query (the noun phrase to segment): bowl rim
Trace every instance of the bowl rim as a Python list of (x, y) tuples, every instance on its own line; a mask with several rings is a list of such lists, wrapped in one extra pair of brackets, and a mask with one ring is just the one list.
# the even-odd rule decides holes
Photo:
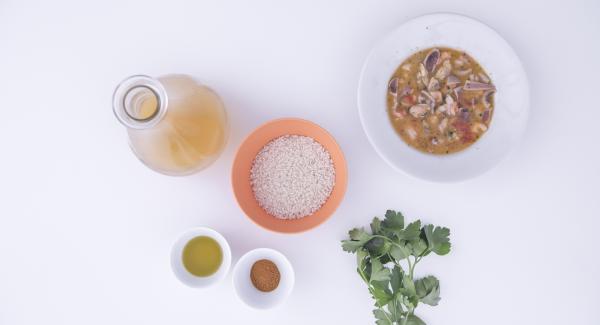
[[(525, 132), (529, 118), (530, 104), (529, 81), (521, 60), (515, 50), (499, 32), (487, 24), (477, 19), (464, 14), (449, 12), (435, 12), (409, 18), (386, 33), (376, 41), (363, 62), (360, 74), (357, 91), (357, 107), (362, 128), (371, 146), (384, 161), (394, 169), (415, 178), (431, 182), (440, 182), (445, 183), (460, 182), (477, 177), (491, 170), (510, 155), (515, 148)], [(399, 164), (397, 158), (390, 154), (389, 150), (385, 149), (386, 144), (376, 139), (382, 136), (373, 131), (366, 115), (367, 110), (364, 106), (365, 98), (369, 98), (363, 88), (369, 88), (366, 84), (370, 69), (374, 65), (373, 61), (381, 50), (382, 45), (395, 38), (400, 30), (410, 24), (414, 24), (432, 20), (443, 21), (444, 19), (461, 21), (463, 23), (469, 23), (490, 31), (498, 41), (494, 46), (505, 47), (506, 53), (512, 59), (524, 90), (520, 99), (521, 109), (519, 113), (518, 126), (515, 127), (514, 135), (506, 149), (500, 154), (495, 155), (499, 158), (490, 163), (483, 164), (487, 167), (460, 176), (442, 177), (427, 174), (427, 172), (418, 171), (406, 164)], [(449, 155), (437, 155), (424, 153), (406, 144), (399, 135), (395, 134), (407, 148), (406, 152), (410, 153), (405, 159), (418, 159), (409, 157), (420, 156), (423, 160), (436, 161), (450, 161), (462, 156), (471, 155), (481, 149), (476, 144), (481, 145), (490, 132), (488, 131), (483, 137), (465, 149)], [(454, 46), (445, 44), (438, 44), (432, 40), (429, 47), (443, 46)], [(453, 47), (471, 52), (459, 46)], [(480, 63), (482, 58), (476, 57)], [(387, 84), (387, 78), (382, 78)], [(495, 118), (498, 112), (494, 112)]]
[[(316, 123), (306, 119), (294, 117), (283, 117), (270, 120), (261, 124), (248, 134), (240, 144), (237, 149), (233, 160), (231, 172), (231, 184), (234, 196), (239, 207), (244, 213), (244, 215), (254, 223), (262, 228), (275, 233), (284, 234), (299, 234), (313, 229), (321, 225), (329, 219), (339, 207), (347, 191), (348, 175), (347, 163), (340, 145), (330, 132)], [(307, 226), (298, 226), (291, 229), (287, 229), (283, 230), (268, 226), (260, 222), (247, 211), (246, 205), (243, 201), (236, 185), (236, 175), (239, 171), (236, 168), (241, 158), (241, 152), (248, 142), (258, 132), (268, 127), (271, 127), (283, 123), (294, 123), (308, 125), (319, 131), (322, 135), (330, 140), (334, 150), (337, 152), (336, 158), (326, 146), (309, 134), (287, 133), (293, 135), (301, 135), (310, 137), (321, 144), (329, 153), (333, 161), (336, 175), (336, 181), (331, 194), (324, 204), (314, 214), (302, 218), (285, 220), (279, 219), (273, 216), (269, 216), (277, 220), (276, 222), (294, 223), (301, 224), (306, 222), (307, 218), (318, 217), (319, 219), (312, 224)], [(331, 210), (329, 214), (321, 216), (317, 215), (326, 205), (330, 205)], [(259, 149), (279, 136), (264, 140)], [(269, 214), (260, 208), (267, 215)], [(259, 204), (254, 200), (257, 205)]]

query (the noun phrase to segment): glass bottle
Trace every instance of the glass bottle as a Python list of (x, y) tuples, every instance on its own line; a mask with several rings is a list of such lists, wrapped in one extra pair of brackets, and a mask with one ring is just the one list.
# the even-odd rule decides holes
[(228, 123), (224, 106), (218, 95), (207, 87), (202, 85), (188, 75), (167, 75), (156, 78), (142, 75), (135, 75), (124, 80), (117, 87), (113, 96), (113, 109), (116, 116), (127, 129), (130, 146), (138, 158), (151, 169), (164, 174), (177, 176), (191, 174), (207, 167), (218, 157), (225, 145), (228, 133)]

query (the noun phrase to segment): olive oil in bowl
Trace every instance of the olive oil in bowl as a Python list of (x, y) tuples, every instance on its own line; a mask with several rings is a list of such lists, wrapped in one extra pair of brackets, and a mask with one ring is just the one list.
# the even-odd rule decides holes
[(179, 237), (174, 244), (171, 253), (171, 265), (176, 278), (186, 285), (196, 288), (200, 288), (209, 286), (219, 282), (227, 275), (231, 264), (231, 249), (226, 239), (218, 232), (209, 228), (201, 227), (188, 230)]
[(190, 240), (184, 247), (182, 255), (182, 261), (185, 268), (188, 272), (195, 276), (204, 277), (212, 275), (218, 270), (222, 263), (223, 259), (222, 249), (216, 240), (207, 236), (199, 236)]

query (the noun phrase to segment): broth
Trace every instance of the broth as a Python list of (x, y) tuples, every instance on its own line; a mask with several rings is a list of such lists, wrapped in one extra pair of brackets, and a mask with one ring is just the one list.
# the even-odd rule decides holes
[(493, 115), (495, 87), (487, 73), (473, 58), (464, 52), (455, 49), (439, 47), (426, 49), (415, 53), (401, 63), (390, 79), (388, 86), (387, 98), (388, 114), (394, 129), (407, 144), (425, 153), (438, 154), (447, 154), (461, 151), (476, 142), (488, 130)]
[[(167, 112), (163, 118), (154, 128), (141, 130), (133, 129), (128, 130), (131, 146), (142, 161), (154, 169), (174, 175), (184, 174), (204, 168), (215, 160), (225, 145), (226, 139), (227, 118), (221, 101), (215, 93), (206, 87), (199, 85), (192, 79), (186, 76), (178, 75), (169, 75), (158, 79), (167, 90), (169, 103)], [(143, 116), (151, 116), (156, 111), (156, 97), (151, 97), (142, 103), (137, 114)]]

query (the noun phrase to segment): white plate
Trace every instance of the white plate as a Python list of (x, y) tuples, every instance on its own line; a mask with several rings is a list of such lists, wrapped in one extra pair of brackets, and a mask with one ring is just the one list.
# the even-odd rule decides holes
[[(274, 307), (283, 302), (290, 294), (294, 286), (295, 280), (294, 270), (291, 264), (284, 255), (277, 251), (267, 248), (260, 248), (248, 252), (242, 256), (235, 266), (233, 272), (233, 283), (237, 296), (245, 303), (251, 307), (259, 309), (266, 309)], [(280, 274), (280, 282), (277, 288), (270, 292), (262, 292), (255, 288), (250, 279), (250, 272), (252, 267), (255, 262), (262, 259), (266, 259), (271, 261), (278, 267)]]
[[(529, 108), (529, 88), (527, 78), (520, 61), (514, 51), (504, 39), (489, 27), (478, 21), (461, 15), (440, 13), (417, 17), (403, 24), (378, 43), (372, 51), (364, 64), (358, 90), (358, 102), (360, 118), (367, 137), (380, 156), (392, 166), (414, 176), (433, 181), (458, 181), (477, 176), (492, 168), (505, 157), (520, 139), (526, 126)], [(475, 58), (489, 74), (497, 89), (495, 96), (495, 107), (490, 127), (478, 141), (463, 151), (447, 155), (435, 155), (423, 153), (407, 145), (394, 130), (388, 117), (386, 101), (387, 83), (399, 65), (414, 52), (435, 46), (443, 46), (463, 50)]]
[[(171, 263), (172, 269), (176, 277), (183, 283), (191, 287), (198, 288), (206, 287), (214, 284), (220, 281), (226, 276), (231, 264), (231, 249), (226, 239), (219, 233), (212, 229), (203, 227), (199, 227), (188, 230), (180, 236), (174, 244), (171, 253)], [(192, 239), (200, 236), (206, 236), (215, 240), (221, 248), (223, 257), (222, 262), (216, 273), (206, 277), (198, 277), (188, 272), (183, 265), (182, 255), (185, 245)]]

